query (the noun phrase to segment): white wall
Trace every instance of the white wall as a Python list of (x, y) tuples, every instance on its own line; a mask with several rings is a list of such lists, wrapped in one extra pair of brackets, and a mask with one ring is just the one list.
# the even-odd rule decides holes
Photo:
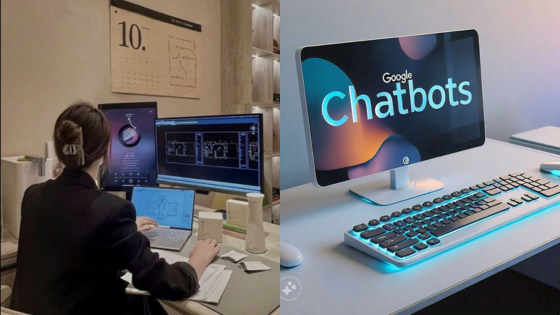
[(480, 38), (481, 62), (487, 137), (507, 141), (512, 134), (548, 125), (560, 126), (560, 0), (534, 1), (431, 0), (417, 1), (410, 0), (390, 1), (356, 0), (282, 0), (281, 59), (281, 93), (282, 97), (281, 126), (281, 185), (282, 189), (309, 182), (310, 178), (295, 65), (295, 49), (308, 45), (438, 32), (473, 28), (478, 31)]
[(220, 0), (128, 0), (137, 4), (202, 25), (202, 51), (203, 55), (202, 72), (202, 90), (201, 99), (189, 99), (110, 93), (110, 55), (109, 0), (1, 0), (1, 156), (31, 154), (45, 154), (45, 140), (52, 139), (54, 123), (59, 114), (73, 101), (79, 98), (88, 100), (95, 104), (117, 102), (158, 101), (158, 113), (160, 117), (220, 114)]

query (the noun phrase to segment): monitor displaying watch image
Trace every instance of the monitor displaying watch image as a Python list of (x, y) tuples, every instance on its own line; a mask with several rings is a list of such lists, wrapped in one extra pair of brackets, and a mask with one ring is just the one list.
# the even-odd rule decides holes
[(317, 185), (326, 186), (397, 168), (482, 145), (485, 139), (478, 35), (475, 29), (451, 32), (303, 47), (296, 54), (306, 133), (312, 171)]
[(152, 101), (147, 103), (131, 103), (99, 104), (98, 107), (109, 119), (111, 127), (111, 141), (109, 153), (109, 161), (105, 161), (106, 171), (102, 174), (101, 187), (107, 191), (124, 191), (130, 195), (133, 186), (158, 186), (157, 181), (155, 147), (154, 122), (157, 117), (157, 103)]

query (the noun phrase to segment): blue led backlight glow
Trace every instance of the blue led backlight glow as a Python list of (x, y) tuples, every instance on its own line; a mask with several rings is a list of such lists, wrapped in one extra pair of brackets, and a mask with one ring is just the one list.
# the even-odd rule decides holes
[(551, 173), (552, 174), (556, 176), (560, 176), (560, 170), (552, 170)]

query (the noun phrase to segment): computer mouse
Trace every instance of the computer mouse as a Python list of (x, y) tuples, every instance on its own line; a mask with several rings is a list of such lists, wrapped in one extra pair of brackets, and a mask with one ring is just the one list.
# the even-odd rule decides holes
[(284, 242), (280, 242), (280, 265), (284, 267), (290, 268), (298, 265), (302, 263), (303, 257), (301, 251), (294, 246), (288, 243)]
[(541, 171), (547, 172), (557, 176), (560, 176), (560, 161), (552, 161), (550, 162), (546, 162), (542, 163), (540, 167)]

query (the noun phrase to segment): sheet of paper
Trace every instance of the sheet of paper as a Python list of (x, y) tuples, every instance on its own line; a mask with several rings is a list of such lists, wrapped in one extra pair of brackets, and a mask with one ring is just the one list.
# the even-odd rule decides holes
[(246, 261), (248, 262), (243, 262), (239, 263), (240, 268), (247, 272), (261, 271), (270, 270), (272, 269), (259, 261)]
[(247, 255), (231, 250), (231, 251), (221, 256), (221, 258), (232, 262), (236, 263), (247, 257)]
[(225, 290), (233, 272), (230, 270), (224, 270), (221, 274), (216, 283), (213, 287), (213, 291), (209, 297), (205, 299), (200, 299), (193, 296), (189, 300), (200, 301), (208, 303), (217, 304), (220, 300), (225, 291)]
[(172, 264), (179, 261), (185, 262), (189, 262), (189, 258), (167, 251), (162, 250), (158, 250), (152, 249), (153, 253), (158, 253), (160, 257), (165, 259), (167, 263)]

